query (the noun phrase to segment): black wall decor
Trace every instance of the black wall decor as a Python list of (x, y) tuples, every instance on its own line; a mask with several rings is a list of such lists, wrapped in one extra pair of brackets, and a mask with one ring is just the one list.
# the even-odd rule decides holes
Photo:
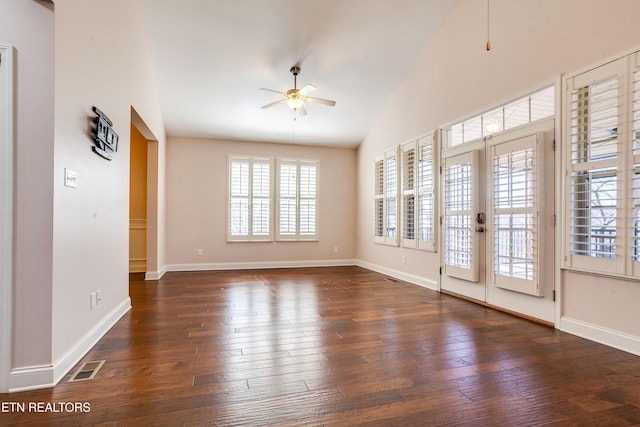
[(113, 123), (111, 121), (101, 110), (94, 106), (91, 109), (96, 113), (94, 134), (93, 134), (95, 145), (91, 148), (95, 153), (108, 160), (112, 160), (112, 153), (117, 152), (118, 139), (118, 135), (112, 128)]

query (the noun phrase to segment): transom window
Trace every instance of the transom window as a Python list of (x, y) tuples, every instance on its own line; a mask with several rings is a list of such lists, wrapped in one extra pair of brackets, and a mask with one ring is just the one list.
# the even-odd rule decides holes
[(550, 86), (496, 108), (452, 125), (442, 130), (446, 146), (450, 147), (491, 135), (495, 133), (510, 129), (545, 118), (555, 116), (555, 86)]

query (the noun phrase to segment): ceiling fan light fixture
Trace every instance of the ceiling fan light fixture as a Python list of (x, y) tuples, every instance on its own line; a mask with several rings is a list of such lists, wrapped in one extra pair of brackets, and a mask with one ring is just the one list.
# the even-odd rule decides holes
[(304, 104), (304, 100), (301, 98), (289, 98), (287, 101), (288, 106), (293, 109), (295, 110), (299, 108)]

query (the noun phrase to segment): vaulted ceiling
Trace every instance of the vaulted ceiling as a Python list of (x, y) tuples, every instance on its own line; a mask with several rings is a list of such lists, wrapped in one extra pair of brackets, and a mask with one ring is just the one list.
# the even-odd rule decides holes
[[(380, 112), (450, 9), (455, 0), (138, 0), (168, 135), (207, 138), (355, 147), (364, 138)], [(259, 107), (280, 99), (279, 94), (258, 89), (267, 88), (283, 92), (294, 87), (290, 67), (299, 64), (298, 88), (310, 83), (317, 88), (310, 96), (335, 100), (336, 107), (306, 103), (307, 115), (294, 117), (293, 111), (284, 103), (265, 110)]]

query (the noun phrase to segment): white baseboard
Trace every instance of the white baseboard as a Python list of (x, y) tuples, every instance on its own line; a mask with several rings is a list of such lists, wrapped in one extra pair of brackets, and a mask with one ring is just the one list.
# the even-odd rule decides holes
[(10, 376), (9, 393), (54, 387), (55, 386), (53, 365), (42, 365), (40, 366), (33, 366), (22, 368), (11, 369)]
[(558, 328), (562, 331), (624, 351), (640, 356), (640, 337), (631, 335), (618, 331), (613, 330), (597, 325), (571, 318), (566, 317), (562, 317), (559, 322)]
[(283, 268), (325, 267), (342, 266), (350, 266), (357, 265), (356, 260), (350, 259), (342, 259), (338, 260), (315, 260), (293, 261), (256, 262), (215, 263), (174, 264), (165, 265), (165, 270), (170, 272), (189, 271), (224, 270), (268, 269)]
[(9, 392), (15, 392), (54, 387), (91, 349), (115, 324), (119, 319), (131, 309), (131, 299), (127, 297), (91, 330), (81, 338), (79, 342), (63, 356), (52, 365), (33, 366), (13, 369), (10, 374), (10, 385)]
[(157, 271), (149, 271), (145, 273), (145, 280), (157, 280), (161, 279), (163, 275), (167, 272), (167, 270), (166, 265), (159, 270)]
[(414, 284), (436, 291), (438, 291), (438, 283), (434, 281), (400, 271), (358, 260), (356, 265), (380, 273)]

